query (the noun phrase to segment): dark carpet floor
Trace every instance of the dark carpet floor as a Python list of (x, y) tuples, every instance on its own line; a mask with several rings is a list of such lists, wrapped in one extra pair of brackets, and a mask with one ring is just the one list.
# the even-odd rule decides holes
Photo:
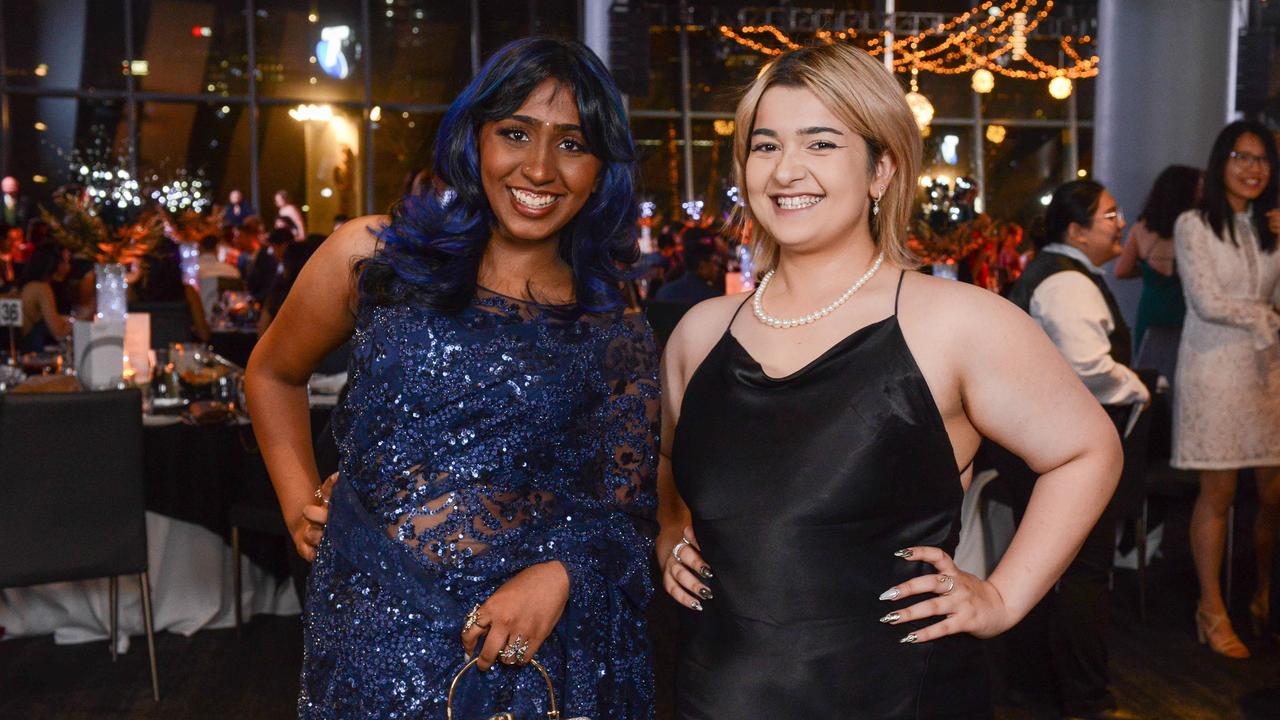
[[(248, 624), (240, 638), (231, 630), (201, 632), (190, 638), (165, 633), (158, 638), (162, 699), (157, 705), (150, 698), (145, 646), (137, 637), (130, 652), (112, 664), (105, 643), (55, 647), (50, 637), (0, 642), (0, 718), (75, 720), (93, 718), (233, 718), (245, 720), (292, 718), (301, 650), (299, 618), (258, 617)], [(1135, 573), (1117, 570), (1113, 594), (1112, 671), (1115, 693), (1123, 707), (1160, 720), (1280, 717), (1280, 651), (1270, 642), (1241, 634), (1256, 654), (1250, 661), (1221, 659), (1195, 642), (1193, 620), (1195, 585), (1186, 544), (1186, 524), (1190, 507), (1189, 497), (1174, 497), (1163, 505), (1166, 531), (1161, 556), (1149, 570), (1148, 614), (1144, 622), (1137, 613)], [(1232, 607), (1236, 627), (1244, 632), (1248, 627), (1244, 610), (1253, 586), (1252, 560), (1247, 553), (1249, 496), (1242, 492), (1237, 530), (1241, 549), (1235, 563), (1236, 592)], [(1047, 683), (1041, 697), (1013, 696), (1003, 689), (995, 670), (1000, 720), (1036, 720), (1056, 717)], [(659, 639), (659, 685), (670, 681), (670, 637)], [(669, 717), (669, 693), (663, 693), (659, 717)], [(655, 616), (664, 623), (668, 613), (660, 607)]]

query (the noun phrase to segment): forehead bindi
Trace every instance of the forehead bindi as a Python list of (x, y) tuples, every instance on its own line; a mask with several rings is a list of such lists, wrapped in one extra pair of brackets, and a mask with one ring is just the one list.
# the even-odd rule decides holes
[(533, 90), (518, 109), (512, 114), (513, 118), (530, 125), (539, 126), (546, 128), (567, 127), (577, 129), (580, 124), (580, 119), (574, 94), (571, 90), (551, 79), (544, 81)]

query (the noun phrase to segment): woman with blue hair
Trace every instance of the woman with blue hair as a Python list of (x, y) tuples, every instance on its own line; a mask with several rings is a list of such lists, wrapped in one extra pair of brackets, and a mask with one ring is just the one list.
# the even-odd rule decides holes
[[(544, 680), (532, 670), (485, 672), (496, 662), (522, 666), (535, 657), (550, 673), (564, 716), (652, 718), (651, 664), (643, 610), (651, 594), (647, 560), (654, 532), (658, 382), (655, 344), (641, 316), (625, 314), (617, 287), (623, 269), (638, 257), (633, 228), (634, 149), (618, 91), (598, 58), (578, 42), (528, 38), (501, 48), (450, 107), (435, 142), (434, 188), (404, 197), (390, 216), (349, 221), (324, 243), (303, 271), (248, 364), (248, 398), (261, 447), (297, 549), (314, 562), (307, 594), (299, 716), (306, 718), (369, 717), (443, 717), (450, 684), (468, 654), (477, 653), (479, 670), (460, 681), (453, 708), (472, 716), (512, 711), (518, 718), (544, 715), (550, 710)], [(349, 338), (352, 346), (348, 392), (333, 421), (342, 461), (336, 486), (321, 488), (310, 447), (305, 383), (321, 358)]]

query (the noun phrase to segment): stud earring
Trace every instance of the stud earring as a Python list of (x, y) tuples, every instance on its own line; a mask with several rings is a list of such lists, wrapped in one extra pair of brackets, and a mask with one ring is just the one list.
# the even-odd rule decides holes
[(872, 210), (873, 216), (878, 216), (880, 209), (880, 202), (883, 196), (885, 189), (884, 185), (880, 187), (877, 197), (874, 200)]

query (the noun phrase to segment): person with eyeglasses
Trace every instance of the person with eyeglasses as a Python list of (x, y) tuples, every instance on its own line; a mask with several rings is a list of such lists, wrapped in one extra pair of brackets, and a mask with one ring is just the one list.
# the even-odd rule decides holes
[[(1100, 184), (1090, 180), (1077, 180), (1057, 187), (1045, 214), (1043, 234), (1035, 238), (1038, 253), (1009, 291), (1008, 299), (1031, 315), (1121, 431), (1128, 421), (1134, 404), (1146, 405), (1151, 392), (1131, 367), (1131, 335), (1115, 298), (1105, 281), (1104, 265), (1120, 254), (1125, 218), (1114, 197)], [(1139, 717), (1118, 707), (1110, 691), (1106, 635), (1109, 627), (1108, 582), (1116, 539), (1116, 524), (1120, 511), (1112, 500), (1057, 585), (1023, 625), (1011, 632), (1005, 642), (1023, 658), (1036, 655), (1030, 649), (1048, 646), (1050, 670), (1056, 681), (1064, 718), (1114, 719)], [(1038, 473), (1003, 449), (986, 444), (982, 455), (999, 473), (1021, 523)]]
[(1175, 381), (1172, 467), (1199, 472), (1200, 491), (1191, 517), (1190, 538), (1200, 589), (1196, 618), (1198, 638), (1217, 653), (1235, 659), (1249, 658), (1250, 651), (1233, 630), (1219, 586), (1229, 510), (1234, 502), (1238, 469), (1255, 468), (1259, 502), (1254, 531), (1257, 584), (1249, 608), (1255, 636), (1266, 632), (1271, 619), (1271, 577), (1277, 531), (1280, 526), (1280, 341), (1280, 252), (1276, 252), (1280, 227), (1275, 170), (1278, 163), (1276, 142), (1270, 130), (1257, 122), (1239, 121), (1226, 125), (1213, 144), (1204, 178), (1203, 196), (1198, 207), (1181, 215), (1174, 228), (1174, 242), (1188, 310), (1179, 349)]

